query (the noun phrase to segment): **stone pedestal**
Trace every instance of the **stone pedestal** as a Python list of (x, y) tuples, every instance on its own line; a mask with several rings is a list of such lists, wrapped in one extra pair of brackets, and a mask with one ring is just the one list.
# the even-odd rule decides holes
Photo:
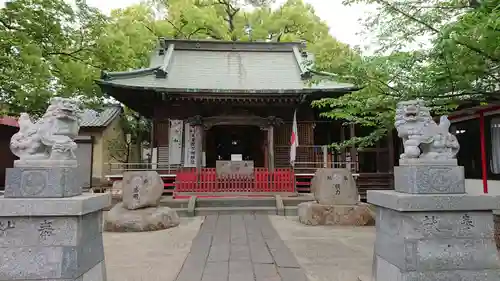
[(60, 198), (8, 198), (0, 197), (0, 280), (54, 280), (101, 281), (106, 280), (102, 234), (102, 209), (108, 205), (110, 201), (109, 194), (86, 194), (72, 197)]
[(456, 159), (454, 159), (443, 161), (412, 161), (410, 159), (400, 161), (400, 167), (394, 167), (395, 187), (396, 191), (405, 193), (422, 194), (448, 194), (450, 193), (461, 194), (465, 193), (464, 168), (456, 165)]
[(303, 202), (298, 205), (298, 214), (300, 222), (306, 225), (338, 225), (361, 226), (374, 225), (374, 220), (368, 204), (362, 203), (351, 205), (322, 205), (316, 202)]
[(105, 281), (106, 277), (102, 234), (103, 228), (102, 210), (110, 204), (110, 194), (82, 194), (82, 189), (76, 181), (77, 162), (73, 160), (36, 160), (26, 161), (15, 161), (15, 168), (7, 169), (5, 196), (0, 197), (0, 281), (15, 280), (50, 280)]
[(307, 225), (350, 225), (361, 226), (373, 224), (373, 217), (368, 205), (358, 202), (358, 195), (357, 188), (351, 173), (348, 169), (340, 169), (322, 168), (317, 170), (311, 183), (311, 188), (314, 195), (315, 201), (311, 202), (305, 202), (298, 205), (298, 214), (300, 222)]
[(6, 175), (5, 190), (4, 197), (9, 198), (59, 198), (75, 196), (82, 194), (82, 188), (79, 183), (77, 174), (78, 165), (75, 160), (56, 161), (48, 160), (37, 160), (25, 161), (17, 160), (15, 163), (15, 168), (10, 168), (6, 169)]
[(500, 200), (494, 196), (465, 194), (462, 167), (450, 165), (418, 165), (403, 163), (395, 171), (396, 191), (368, 191), (368, 202), (377, 206), (376, 215), (376, 236), (374, 260), (374, 281), (455, 281), (459, 280), (487, 281), (500, 280), (500, 261), (494, 239), (494, 226), (492, 210), (500, 208)]

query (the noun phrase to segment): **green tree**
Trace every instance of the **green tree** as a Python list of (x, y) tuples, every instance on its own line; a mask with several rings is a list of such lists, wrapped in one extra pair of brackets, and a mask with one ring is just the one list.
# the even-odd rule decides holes
[[(323, 115), (331, 118), (344, 120), (374, 129), (370, 135), (349, 140), (339, 146), (355, 144), (362, 147), (371, 145), (393, 129), (394, 108), (397, 101), (416, 98), (426, 99), (436, 113), (447, 113), (465, 100), (470, 101), (485, 101), (498, 93), (500, 78), (500, 49), (498, 45), (500, 41), (500, 2), (491, 0), (478, 1), (448, 0), (425, 1), (349, 0), (345, 4), (360, 3), (376, 5), (377, 12), (366, 20), (366, 30), (377, 36), (380, 48), (375, 55), (368, 57), (356, 54), (339, 58), (329, 54), (328, 49), (336, 52), (335, 46), (323, 49), (324, 56), (317, 61), (317, 66), (324, 71), (339, 73), (338, 79), (350, 81), (363, 87), (360, 91), (346, 95), (338, 99), (324, 99), (313, 104), (324, 109)], [(418, 50), (409, 52), (410, 46)], [(419, 42), (427, 43), (419, 46)]]
[(185, 0), (153, 1), (113, 11), (108, 18), (97, 10), (86, 5), (84, 0), (76, 0), (76, 6), (69, 5), (65, 0), (13, 0), (0, 10), (0, 94), (3, 114), (17, 115), (24, 111), (37, 115), (42, 114), (46, 107), (48, 99), (53, 96), (78, 97), (87, 104), (94, 107), (104, 102), (105, 98), (94, 82), (102, 70), (111, 71), (123, 71), (147, 66), (150, 52), (159, 36), (188, 39), (201, 38), (205, 39), (290, 41), (303, 40), (313, 43), (322, 40), (334, 40), (328, 33), (328, 26), (316, 16), (312, 7), (301, 0), (290, 0), (276, 9), (271, 8), (272, 1), (262, 0), (243, 1), (239, 0)]
[(3, 113), (16, 115), (23, 110), (36, 115), (41, 114), (46, 108), (48, 99), (55, 95), (68, 97), (77, 96), (86, 101), (100, 102), (103, 98), (93, 81), (102, 65), (95, 60), (93, 55), (97, 38), (105, 23), (105, 19), (98, 11), (85, 5), (83, 1), (76, 1), (76, 6), (72, 7), (63, 0), (18, 0), (5, 3), (6, 7), (0, 10), (0, 87), (0, 99)]
[(272, 9), (271, 4), (275, 1), (257, 0), (250, 1), (232, 0), (171, 0), (167, 1), (153, 1), (155, 7), (166, 15), (156, 23), (159, 27), (171, 26), (160, 30), (168, 32), (163, 36), (181, 39), (207, 39), (241, 41), (289, 41), (304, 40), (308, 42), (314, 42), (318, 39), (328, 37), (328, 26), (316, 15), (312, 6), (305, 3), (301, 0), (289, 0), (276, 9)]

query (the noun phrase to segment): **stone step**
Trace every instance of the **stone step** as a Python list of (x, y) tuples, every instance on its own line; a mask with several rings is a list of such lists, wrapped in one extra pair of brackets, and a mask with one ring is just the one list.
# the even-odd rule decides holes
[(290, 206), (296, 206), (303, 202), (314, 201), (314, 197), (313, 196), (308, 194), (306, 194), (296, 197), (282, 197), (283, 203), (283, 204), (285, 207)]
[(224, 207), (276, 207), (275, 197), (255, 198), (234, 198), (197, 198), (196, 205), (197, 208), (203, 208)]
[(298, 207), (296, 206), (286, 206), (284, 207), (285, 215), (286, 216), (297, 216), (298, 214)]
[(190, 217), (191, 215), (189, 213), (188, 208), (173, 208), (177, 213), (179, 217)]
[(203, 207), (201, 208), (196, 208), (195, 213), (196, 216), (204, 216), (216, 214), (222, 215), (229, 214), (251, 214), (249, 213), (257, 214), (261, 214), (276, 215), (277, 211), (275, 207)]
[(171, 197), (163, 197), (160, 202), (160, 206), (168, 207), (176, 209), (179, 208), (188, 208), (189, 200), (190, 199), (174, 199)]

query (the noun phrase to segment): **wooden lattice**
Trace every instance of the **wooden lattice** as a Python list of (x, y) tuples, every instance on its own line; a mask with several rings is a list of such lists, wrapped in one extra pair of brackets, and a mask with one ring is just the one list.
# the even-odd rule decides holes
[(155, 124), (155, 129), (156, 145), (161, 146), (168, 146), (169, 142), (169, 121), (167, 120), (165, 121), (160, 121), (156, 123)]

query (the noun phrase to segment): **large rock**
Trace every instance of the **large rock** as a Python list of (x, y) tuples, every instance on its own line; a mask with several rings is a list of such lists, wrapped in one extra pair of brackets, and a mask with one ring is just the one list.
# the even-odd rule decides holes
[(298, 214), (300, 222), (307, 225), (340, 225), (361, 226), (374, 225), (374, 217), (372, 212), (369, 208), (369, 205), (364, 203), (360, 203), (353, 205), (324, 205), (313, 202), (305, 202), (298, 205)]
[(128, 172), (125, 172), (123, 176), (122, 186), (123, 190), (123, 202), (126, 209), (133, 210), (141, 208), (158, 206), (164, 190), (164, 184), (158, 173), (154, 171), (132, 171)]
[(152, 207), (135, 210), (129, 210), (124, 207), (124, 203), (122, 202), (116, 205), (108, 212), (105, 223), (105, 230), (111, 232), (132, 232), (153, 231), (171, 228), (179, 225), (180, 220), (175, 210), (168, 207)]
[(321, 168), (316, 171), (311, 183), (311, 189), (315, 198), (319, 204), (326, 205), (352, 205), (357, 204), (359, 198), (356, 184), (351, 173), (348, 169), (343, 169)]

